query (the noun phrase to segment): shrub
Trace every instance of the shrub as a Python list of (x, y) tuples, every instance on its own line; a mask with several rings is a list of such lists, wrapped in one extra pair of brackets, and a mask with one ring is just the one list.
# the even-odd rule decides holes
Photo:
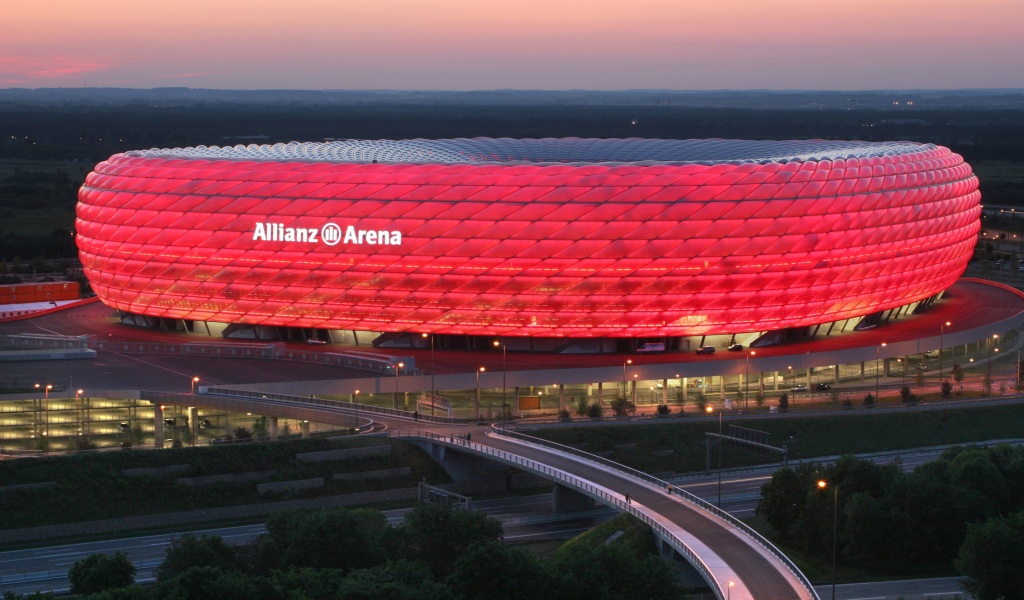
[(664, 416), (670, 414), (670, 410), (671, 410), (669, 406), (665, 404), (659, 404), (656, 408), (656, 414), (659, 416)]
[(73, 563), (68, 572), (68, 577), (71, 585), (69, 590), (73, 594), (93, 594), (106, 590), (126, 587), (134, 584), (135, 568), (125, 552), (117, 552), (112, 555), (100, 554), (93, 554)]

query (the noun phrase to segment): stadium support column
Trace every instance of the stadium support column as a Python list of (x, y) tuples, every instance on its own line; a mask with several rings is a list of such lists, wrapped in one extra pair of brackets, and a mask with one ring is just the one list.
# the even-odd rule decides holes
[(838, 385), (840, 377), (840, 368), (839, 364), (835, 364), (837, 365), (834, 365), (834, 378), (833, 385)]
[(188, 407), (189, 415), (189, 426), (191, 430), (191, 445), (195, 446), (198, 440), (199, 428), (198, 407)]
[(559, 412), (565, 409), (564, 400), (564, 388), (565, 388), (564, 384), (559, 384), (558, 389), (559, 396), (558, 397), (558, 404)]
[(301, 435), (301, 439), (308, 439), (310, 436), (310, 425), (308, 420), (303, 420), (300, 427)]
[(164, 442), (163, 424), (164, 414), (164, 405), (156, 405), (153, 410), (154, 418), (154, 448), (163, 448)]
[(688, 377), (683, 377), (682, 382), (683, 397), (684, 403), (688, 400)]
[(668, 402), (668, 392), (669, 386), (667, 377), (662, 380), (662, 386), (663, 392), (662, 397), (662, 404), (667, 406)]
[(775, 372), (774, 370), (773, 384), (774, 386), (773, 391), (778, 392), (779, 390), (779, 379), (780, 375), (778, 370), (776, 370)]
[(270, 438), (276, 440), (279, 436), (279, 422), (278, 417), (272, 416), (268, 418), (269, 434)]
[(860, 381), (863, 383), (865, 380), (865, 363), (863, 360), (860, 364)]
[(603, 405), (603, 383), (598, 381), (597, 388), (597, 401), (598, 405)]

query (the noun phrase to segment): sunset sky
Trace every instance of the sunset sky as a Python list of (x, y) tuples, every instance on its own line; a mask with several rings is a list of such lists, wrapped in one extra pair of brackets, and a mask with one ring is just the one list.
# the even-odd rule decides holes
[(180, 87), (232, 89), (422, 89), (426, 90), (533, 89), (811, 89), (1024, 88), (1024, 0), (860, 0), (844, 2), (821, 0), (480, 0), (182, 0), (149, 2), (136, 0), (7, 0), (0, 19), (0, 87)]

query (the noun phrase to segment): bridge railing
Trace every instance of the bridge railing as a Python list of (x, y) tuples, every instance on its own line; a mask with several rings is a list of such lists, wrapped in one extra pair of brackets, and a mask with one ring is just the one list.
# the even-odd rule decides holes
[(336, 400), (325, 399), (312, 396), (297, 396), (264, 392), (226, 388), (220, 388), (201, 386), (198, 391), (202, 395), (241, 398), (256, 400), (271, 400), (344, 409), (357, 412), (383, 415), (440, 424), (459, 424), (466, 423), (464, 419), (435, 416), (403, 410)]
[(648, 474), (602, 457), (568, 446), (494, 426), (492, 433), (551, 448), (560, 452), (578, 456), (647, 482), (666, 490), (672, 489), (672, 493), (728, 522), (778, 559), (800, 582), (814, 599), (819, 598), (812, 584), (791, 559), (755, 530), (739, 519), (715, 505), (691, 493), (671, 485), (670, 483)]
[(413, 437), (429, 439), (453, 447), (467, 448), (511, 465), (539, 473), (566, 486), (591, 496), (622, 511), (630, 514), (650, 527), (690, 562), (713, 587), (717, 597), (721, 600), (726, 598), (725, 590), (704, 561), (677, 535), (658, 521), (616, 495), (610, 494), (603, 488), (594, 485), (588, 481), (537, 461), (470, 441), (457, 435), (445, 434), (419, 430), (396, 430), (388, 432), (390, 437), (406, 438)]

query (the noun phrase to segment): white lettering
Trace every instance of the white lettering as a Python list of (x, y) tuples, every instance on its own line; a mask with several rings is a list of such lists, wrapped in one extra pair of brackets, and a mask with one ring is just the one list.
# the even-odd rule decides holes
[(356, 245), (402, 245), (402, 235), (400, 231), (377, 230), (361, 230), (352, 225), (345, 226), (344, 234), (339, 226), (333, 223), (326, 223), (320, 229), (314, 228), (298, 228), (286, 227), (280, 223), (267, 223), (259, 222), (255, 224), (252, 236), (252, 241), (263, 241), (305, 243), (323, 243), (329, 246), (334, 246), (340, 242)]

